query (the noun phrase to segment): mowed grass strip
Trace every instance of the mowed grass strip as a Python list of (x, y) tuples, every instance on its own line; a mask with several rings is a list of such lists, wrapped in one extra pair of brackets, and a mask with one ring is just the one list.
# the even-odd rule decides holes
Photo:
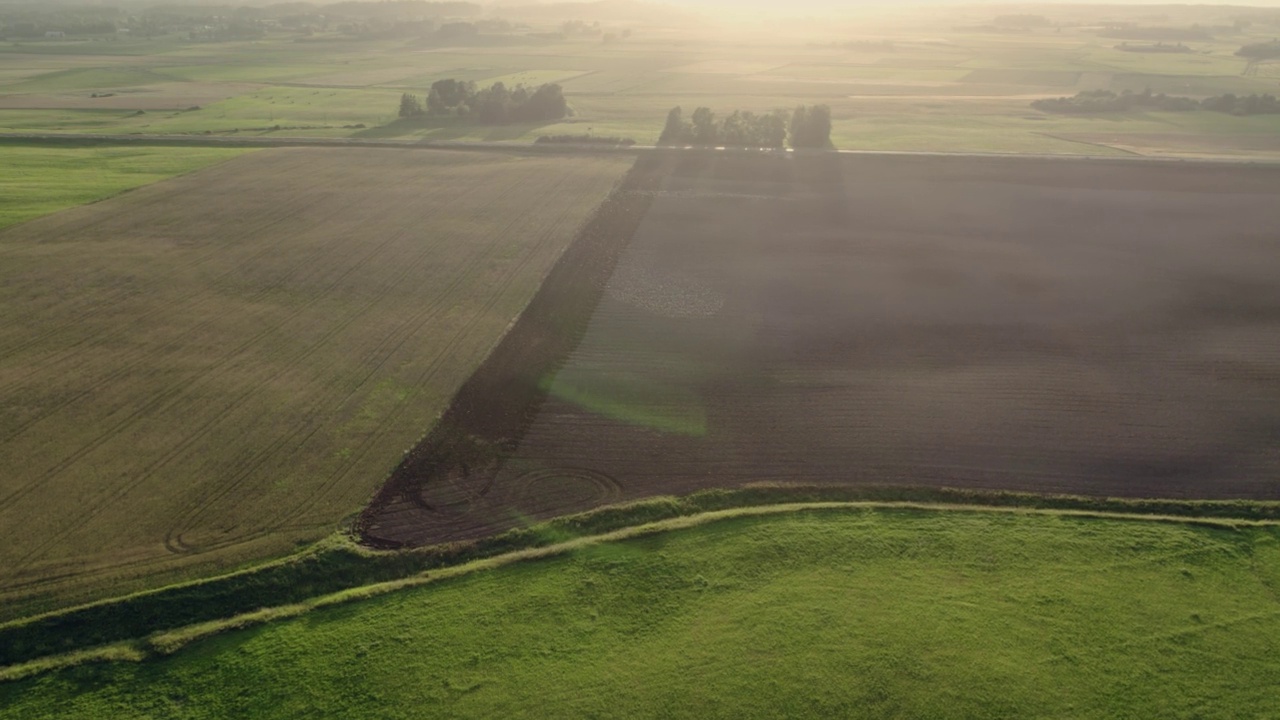
[(0, 706), (12, 717), (575, 717), (1074, 717), (1265, 716), (1272, 708), (1276, 653), (1280, 650), (1280, 545), (1275, 527), (1212, 527), (1187, 523), (976, 512), (964, 513), (901, 509), (833, 509), (723, 520), (682, 530), (581, 548), (569, 554), (478, 572), (201, 641), (159, 661), (84, 666), (0, 686)]
[(363, 504), (518, 315), (564, 247), (628, 165), (626, 158), (539, 157), (367, 149), (292, 149), (266, 151), (102, 203), (57, 214), (0, 232), (0, 464), (0, 592), (6, 617), (166, 579), (190, 576), (285, 552), (297, 542), (320, 538)]
[(246, 153), (243, 149), (154, 147), (91, 147), (75, 148), (17, 144), (0, 146), (0, 228), (63, 209), (100, 200), (127, 190), (191, 171)]

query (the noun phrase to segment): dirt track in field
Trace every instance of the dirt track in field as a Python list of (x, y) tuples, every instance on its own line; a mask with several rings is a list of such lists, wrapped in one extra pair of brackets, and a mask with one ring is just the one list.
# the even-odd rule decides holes
[[(642, 160), (614, 214), (606, 211), (557, 268), (522, 320), (472, 381), (446, 424), (399, 471), (361, 521), (367, 539), (377, 545), (420, 544), (467, 538), (612, 501), (760, 481), (921, 484), (1131, 496), (1280, 498), (1280, 178), (1277, 169), (1011, 158), (723, 157), (697, 153)], [(611, 268), (602, 291), (587, 292)]]

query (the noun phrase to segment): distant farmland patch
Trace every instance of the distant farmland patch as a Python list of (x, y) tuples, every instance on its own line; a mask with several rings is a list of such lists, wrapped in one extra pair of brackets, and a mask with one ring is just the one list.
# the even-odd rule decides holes
[(1079, 81), (1081, 73), (1062, 71), (984, 68), (971, 71), (962, 78), (960, 82), (1004, 85), (1057, 86), (1073, 86)]
[(498, 82), (502, 82), (509, 87), (524, 85), (534, 87), (548, 83), (559, 83), (588, 73), (590, 71), (576, 70), (543, 69), (517, 72), (483, 79), (479, 84), (488, 86)]
[(162, 83), (113, 92), (94, 92), (83, 90), (73, 92), (18, 94), (0, 94), (0, 110), (25, 109), (115, 110), (187, 110), (193, 107), (221, 101), (245, 93), (253, 92), (259, 86), (233, 83)]
[(725, 59), (721, 60), (707, 60), (679, 66), (664, 68), (664, 72), (675, 73), (700, 74), (716, 74), (745, 75), (773, 70), (787, 64), (783, 62), (772, 61), (732, 60)]
[(295, 149), (258, 152), (204, 172), (146, 188), (104, 203), (59, 213), (0, 232), (0, 459), (0, 597), (6, 616), (37, 608), (36, 595), (57, 602), (276, 554), (332, 531), (343, 516), (356, 510), (426, 429), (528, 301), (563, 248), (630, 161), (611, 157), (523, 157), (493, 154), (363, 149)]

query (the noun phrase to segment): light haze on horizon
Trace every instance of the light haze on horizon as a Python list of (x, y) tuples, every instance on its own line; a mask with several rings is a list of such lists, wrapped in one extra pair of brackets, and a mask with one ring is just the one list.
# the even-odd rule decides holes
[[(1120, 2), (1112, 0), (991, 0), (984, 2), (965, 0), (794, 0), (785, 3), (774, 0), (735, 0), (731, 2), (724, 0), (637, 0), (701, 11), (716, 9), (740, 9), (774, 14), (835, 13), (874, 9), (894, 10), (905, 6), (940, 5), (980, 8), (986, 6), (1026, 6), (1060, 5), (1067, 6), (1093, 5), (1122, 7), (1136, 5), (1165, 6), (1172, 8), (1191, 8), (1208, 6), (1273, 8), (1280, 7), (1280, 0), (1265, 0), (1261, 2), (1234, 2), (1218, 0), (1190, 3), (1172, 3), (1165, 0), (1127, 0)], [(518, 1), (501, 0), (489, 4), (496, 5), (563, 4), (580, 1), (589, 3), (597, 0), (532, 0)]]

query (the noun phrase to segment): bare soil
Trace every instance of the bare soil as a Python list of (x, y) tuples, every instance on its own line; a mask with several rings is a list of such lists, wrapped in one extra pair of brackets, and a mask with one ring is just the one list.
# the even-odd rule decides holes
[(907, 484), (1147, 497), (1280, 498), (1280, 190), (1280, 168), (1093, 160), (842, 156), (719, 156), (697, 153), (646, 159), (563, 259), (524, 316), (463, 392), (441, 428), (406, 462), (361, 520), (366, 539), (381, 546), (461, 540), (613, 501), (757, 482)]

